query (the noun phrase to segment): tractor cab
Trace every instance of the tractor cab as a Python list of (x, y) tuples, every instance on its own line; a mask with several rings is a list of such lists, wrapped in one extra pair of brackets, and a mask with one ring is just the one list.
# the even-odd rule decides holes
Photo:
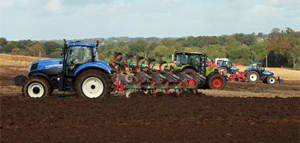
[(192, 69), (201, 74), (204, 75), (206, 74), (207, 61), (207, 57), (206, 55), (199, 52), (177, 52), (173, 55), (172, 56), (172, 60), (176, 66), (175, 65), (175, 70), (181, 70), (188, 69)]
[(229, 59), (225, 59), (223, 60), (218, 60), (219, 65), (218, 63), (219, 70), (220, 69), (226, 69), (229, 73), (233, 73), (239, 71), (239, 68), (238, 68), (232, 64), (232, 63)]
[(265, 70), (265, 69), (262, 65), (262, 63), (256, 62), (255, 63), (251, 63), (247, 69), (244, 71), (248, 72), (251, 71), (255, 71), (259, 73), (263, 73)]
[(98, 56), (97, 51), (98, 43), (94, 43), (76, 42), (67, 42), (69, 43), (65, 43), (64, 50), (64, 58), (65, 70), (65, 74), (67, 77), (71, 77), (74, 75), (75, 71), (75, 69), (81, 65), (91, 62), (95, 62), (98, 61)]

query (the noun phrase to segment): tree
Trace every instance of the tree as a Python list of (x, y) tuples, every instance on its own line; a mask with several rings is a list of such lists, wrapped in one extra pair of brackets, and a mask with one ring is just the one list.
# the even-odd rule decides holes
[(0, 36), (0, 46), (4, 47), (7, 43), (7, 40), (5, 38), (1, 38)]
[(290, 33), (283, 31), (280, 33), (276, 32), (278, 31), (276, 30), (277, 31), (270, 34), (270, 38), (268, 42), (267, 50), (269, 54), (269, 57), (273, 57), (268, 59), (272, 59), (272, 60), (268, 62), (272, 65), (270, 66), (280, 66), (284, 65), (286, 66), (290, 66), (292, 65), (289, 61), (291, 55), (290, 52), (295, 50), (293, 50), (297, 43), (297, 41), (295, 37), (290, 35), (292, 35), (292, 33)]
[(14, 48), (18, 48), (18, 42), (16, 41), (9, 41), (6, 45), (5, 47), (4, 45), (4, 51), (7, 53), (11, 53), (12, 49)]
[(206, 47), (202, 50), (201, 51), (207, 55), (209, 57), (213, 59), (218, 58), (225, 58), (226, 56), (226, 48), (224, 46), (218, 45), (208, 45), (210, 46)]
[(251, 61), (251, 57), (250, 59), (251, 55), (250, 48), (246, 45), (242, 45), (238, 42), (237, 41), (232, 43), (228, 46), (226, 53), (227, 57), (227, 58), (231, 59), (234, 63), (237, 63), (245, 65), (249, 64)]
[(36, 56), (41, 57), (46, 55), (46, 54), (43, 48), (42, 49), (42, 45), (39, 43), (37, 43), (35, 44), (30, 47), (26, 48), (27, 54), (28, 55), (32, 56)]
[(267, 53), (267, 43), (265, 42), (259, 42), (255, 44), (250, 46), (249, 49), (250, 47), (250, 52), (251, 56), (250, 57), (252, 62), (257, 62), (261, 61), (266, 57)]
[(18, 48), (13, 48), (11, 53), (14, 54), (19, 54), (20, 53), (20, 49)]
[(52, 53), (57, 51), (57, 49), (61, 49), (62, 47), (62, 45), (60, 45), (55, 42), (49, 41), (51, 42), (46, 42), (42, 44), (42, 46), (46, 54), (47, 55), (53, 54)]
[(17, 46), (20, 50), (24, 50), (28, 47), (32, 46), (32, 45), (36, 43), (30, 40), (21, 40), (19, 41), (18, 42)]
[(242, 33), (238, 33), (240, 34), (235, 34), (234, 36), (236, 40), (243, 44), (247, 45), (248, 46), (254, 44), (256, 41), (255, 33), (254, 33), (247, 35), (246, 35)]
[(4, 53), (4, 47), (0, 45), (0, 53)]
[(175, 52), (175, 48), (171, 47), (168, 47), (164, 45), (160, 45), (156, 47), (155, 47), (153, 51), (151, 51), (150, 55), (151, 57), (156, 58), (157, 61), (162, 60), (169, 62), (171, 62), (171, 55)]
[[(138, 41), (130, 43), (128, 46), (129, 48), (129, 54), (132, 55), (137, 55), (139, 53), (144, 53), (145, 49), (147, 45), (147, 44), (146, 42), (142, 40), (138, 40)], [(144, 56), (148, 56), (146, 55), (144, 54)]]

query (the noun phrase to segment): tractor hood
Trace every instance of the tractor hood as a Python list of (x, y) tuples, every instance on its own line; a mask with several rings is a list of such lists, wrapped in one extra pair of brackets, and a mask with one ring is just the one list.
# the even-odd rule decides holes
[(246, 71), (244, 72), (247, 72), (252, 71), (250, 70), (252, 69), (248, 68), (244, 70)]
[(54, 59), (47, 59), (39, 60), (35, 61), (30, 65), (29, 72), (31, 72), (47, 69), (61, 69), (63, 66), (63, 58), (56, 58)]
[(237, 66), (233, 66), (229, 69), (236, 71), (239, 71), (239, 68), (235, 67)]
[(265, 75), (274, 75), (274, 73), (268, 70), (266, 70), (262, 73)]

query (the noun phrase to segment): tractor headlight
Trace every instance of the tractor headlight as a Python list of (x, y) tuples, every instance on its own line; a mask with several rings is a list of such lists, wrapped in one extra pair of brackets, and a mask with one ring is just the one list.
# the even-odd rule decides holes
[(32, 65), (30, 71), (37, 69), (38, 65), (38, 63), (36, 63)]

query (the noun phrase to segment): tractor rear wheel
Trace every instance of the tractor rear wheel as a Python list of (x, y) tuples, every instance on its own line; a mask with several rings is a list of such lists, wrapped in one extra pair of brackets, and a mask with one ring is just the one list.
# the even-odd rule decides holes
[(75, 82), (75, 89), (77, 94), (86, 98), (96, 98), (109, 96), (111, 91), (111, 87), (112, 83), (111, 82), (107, 77), (110, 77), (101, 71), (94, 69), (90, 69), (81, 73), (78, 76)]
[(259, 74), (257, 73), (258, 72), (252, 71), (248, 73), (247, 74), (247, 79), (251, 82), (255, 82), (259, 80), (260, 78)]
[(270, 84), (275, 84), (276, 82), (276, 78), (273, 76), (268, 76), (267, 79), (267, 83)]
[(49, 82), (45, 79), (41, 77), (30, 77), (29, 80), (27, 80), (22, 89), (23, 94), (25, 97), (36, 98), (40, 98), (48, 96), (51, 94), (51, 88)]
[(224, 89), (225, 85), (226, 85), (226, 81), (225, 77), (219, 74), (214, 74), (208, 78), (208, 87), (211, 89), (217, 89), (219, 90)]

